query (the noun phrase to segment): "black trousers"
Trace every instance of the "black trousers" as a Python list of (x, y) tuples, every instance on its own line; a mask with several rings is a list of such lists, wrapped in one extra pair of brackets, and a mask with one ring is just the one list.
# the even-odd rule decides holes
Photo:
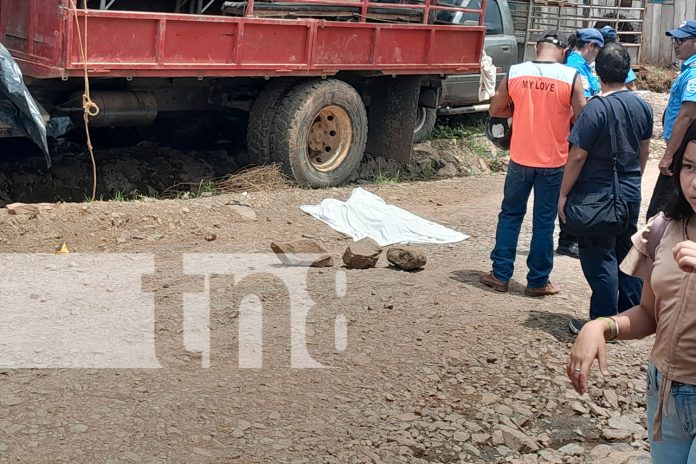
[(660, 174), (656, 183), (647, 212), (647, 220), (661, 212), (665, 210), (667, 206), (677, 198), (678, 193), (675, 185), (675, 181), (673, 177)]
[(567, 246), (575, 244), (578, 242), (578, 238), (570, 234), (565, 230), (565, 226), (563, 222), (559, 219), (560, 230), (559, 237), (559, 246)]

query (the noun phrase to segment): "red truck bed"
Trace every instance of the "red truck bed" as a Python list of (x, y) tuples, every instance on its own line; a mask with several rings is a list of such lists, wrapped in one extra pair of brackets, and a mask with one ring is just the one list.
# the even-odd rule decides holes
[[(80, 9), (77, 13), (83, 36), (86, 18), (88, 65), (91, 75), (109, 77), (218, 77), (296, 75), (331, 75), (344, 70), (362, 70), (388, 74), (451, 74), (477, 71), (485, 33), (484, 26), (415, 24), (411, 23), (396, 24), (330, 21), (318, 19), (268, 19), (201, 15), (92, 10), (85, 11)], [(15, 57), (26, 76), (37, 78), (67, 77), (81, 75), (83, 68), (74, 11), (67, 0), (0, 0), (0, 39)], [(455, 8), (431, 6), (429, 0), (424, 4), (410, 7), (424, 9), (426, 18), (430, 9), (451, 10)], [(363, 6), (384, 4), (369, 4), (364, 0)]]

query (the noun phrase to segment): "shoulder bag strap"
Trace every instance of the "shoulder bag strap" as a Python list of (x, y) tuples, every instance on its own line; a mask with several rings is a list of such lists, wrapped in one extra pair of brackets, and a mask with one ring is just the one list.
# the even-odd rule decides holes
[(611, 145), (614, 182), (613, 188), (614, 190), (614, 194), (618, 196), (620, 193), (620, 185), (618, 176), (617, 159), (618, 144), (617, 142), (616, 127), (615, 116), (612, 105), (608, 100), (608, 96), (606, 97), (600, 97), (600, 100), (607, 110), (607, 123), (609, 127)]

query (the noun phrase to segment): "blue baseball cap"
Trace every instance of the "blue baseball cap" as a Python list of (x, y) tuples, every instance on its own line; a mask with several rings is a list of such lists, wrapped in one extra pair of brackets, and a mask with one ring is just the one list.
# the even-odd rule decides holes
[(598, 29), (592, 28), (585, 28), (577, 31), (576, 35), (578, 40), (584, 42), (593, 43), (600, 47), (604, 47), (604, 39), (602, 33)]
[(696, 20), (690, 19), (680, 24), (679, 28), (672, 30), (666, 31), (666, 36), (677, 38), (679, 39), (696, 38)]
[(617, 37), (618, 35), (616, 30), (610, 26), (605, 26), (600, 29), (599, 30), (603, 37), (606, 45), (607, 42), (615, 42), (617, 41)]

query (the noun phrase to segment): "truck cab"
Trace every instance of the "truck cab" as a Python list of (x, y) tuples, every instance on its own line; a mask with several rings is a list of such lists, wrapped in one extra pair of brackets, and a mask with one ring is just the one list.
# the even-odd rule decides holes
[[(480, 77), (477, 73), (467, 75), (450, 75), (443, 80), (438, 102), (438, 109), (419, 107), (414, 136), (414, 141), (419, 142), (427, 139), (433, 131), (438, 115), (450, 115), (471, 113), (488, 110), (488, 102), (479, 101), (478, 94)], [(511, 66), (519, 62), (519, 49), (510, 8), (506, 0), (488, 0), (484, 21), (486, 29), (485, 46), (486, 53), (493, 61), (498, 70), (497, 83), (501, 81)], [(459, 0), (460, 6), (474, 8), (480, 5), (480, 0)], [(460, 13), (461, 17), (455, 18), (455, 22), (464, 23), (477, 20), (475, 15), (468, 16)]]

